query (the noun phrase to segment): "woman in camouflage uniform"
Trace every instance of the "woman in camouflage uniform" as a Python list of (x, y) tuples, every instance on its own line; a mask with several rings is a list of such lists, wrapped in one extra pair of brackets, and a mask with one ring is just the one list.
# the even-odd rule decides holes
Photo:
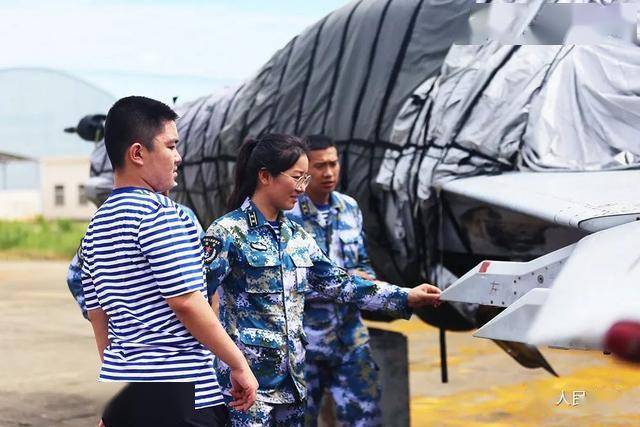
[[(301, 226), (286, 218), (283, 212), (292, 208), (310, 180), (303, 141), (293, 136), (271, 134), (243, 143), (237, 160), (235, 187), (229, 201), (230, 212), (212, 223), (203, 240), (209, 292), (219, 291), (220, 302), (220, 320), (229, 334), (244, 354), (260, 384), (256, 404), (245, 413), (229, 408), (233, 426), (255, 426), (272, 425), (301, 426), (304, 422), (306, 388), (304, 379), (305, 337), (302, 322), (306, 292), (311, 289), (328, 300), (343, 303), (353, 303), (362, 308), (404, 318), (410, 317), (412, 308), (436, 302), (439, 292), (437, 288), (427, 284), (411, 289), (367, 281), (359, 277), (349, 275), (325, 256), (314, 240)], [(221, 387), (229, 400), (231, 387), (229, 369), (222, 361), (216, 359), (216, 368)]]

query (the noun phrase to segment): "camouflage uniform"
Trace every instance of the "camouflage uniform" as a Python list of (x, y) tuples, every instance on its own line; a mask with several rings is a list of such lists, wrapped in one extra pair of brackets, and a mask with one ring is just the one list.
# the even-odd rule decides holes
[[(77, 303), (84, 317), (88, 319), (81, 278), (82, 265), (81, 260), (79, 257), (80, 249), (79, 247), (77, 252), (74, 256), (69, 266), (67, 276), (67, 284), (70, 291)], [(191, 219), (195, 224), (198, 230), (200, 236), (202, 239), (204, 232), (193, 210), (183, 205), (176, 203), (177, 207), (182, 209)]]
[[(321, 400), (326, 389), (330, 391), (336, 406), (337, 421), (343, 425), (380, 426), (382, 421), (380, 405), (381, 390), (378, 375), (378, 368), (371, 355), (368, 330), (362, 321), (358, 307), (351, 304), (346, 305), (323, 301), (319, 295), (312, 291), (306, 296), (304, 319), (304, 329), (308, 338), (306, 374), (308, 393), (306, 416), (306, 425), (317, 426)], [(301, 195), (295, 207), (287, 213), (288, 217), (302, 225), (306, 231), (314, 237), (320, 248), (328, 254), (331, 260), (349, 271), (361, 270), (376, 278), (375, 273), (371, 267), (365, 245), (362, 222), (362, 214), (356, 201), (349, 196), (333, 191), (330, 196), (330, 209), (326, 224), (313, 202), (307, 195)]]
[[(287, 420), (281, 425), (303, 425), (304, 401), (307, 395), (304, 374), (306, 337), (302, 325), (305, 295), (310, 287), (322, 298), (343, 303), (354, 303), (366, 309), (384, 312), (394, 316), (408, 318), (411, 312), (407, 305), (407, 290), (390, 285), (380, 285), (350, 276), (342, 269), (334, 265), (322, 252), (313, 239), (301, 226), (280, 214), (278, 218), (280, 237), (278, 241), (274, 230), (254, 204), (247, 200), (241, 208), (233, 211), (215, 221), (206, 232), (203, 242), (210, 291), (218, 290), (220, 301), (220, 319), (228, 333), (246, 357), (259, 383), (256, 408), (244, 414), (234, 411), (230, 411), (233, 425), (277, 425), (278, 415)], [(230, 399), (229, 367), (216, 358), (216, 371), (224, 394)]]
[(302, 425), (305, 415), (304, 406), (298, 402), (287, 404), (273, 404), (266, 402), (256, 400), (250, 409), (246, 411), (237, 411), (230, 407), (228, 409), (233, 426), (248, 426), (252, 427), (273, 426), (280, 426), (285, 427)]

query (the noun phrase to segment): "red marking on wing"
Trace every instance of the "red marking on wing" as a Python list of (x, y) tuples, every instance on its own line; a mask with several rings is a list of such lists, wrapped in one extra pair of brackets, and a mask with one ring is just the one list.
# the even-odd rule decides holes
[(491, 263), (490, 261), (483, 261), (480, 267), (479, 272), (482, 273), (486, 273)]

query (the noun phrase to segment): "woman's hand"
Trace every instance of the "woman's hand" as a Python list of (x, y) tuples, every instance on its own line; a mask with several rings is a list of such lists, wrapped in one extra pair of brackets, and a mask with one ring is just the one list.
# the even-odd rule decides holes
[(375, 281), (375, 278), (370, 275), (364, 271), (362, 270), (355, 270), (351, 273), (358, 276), (366, 280), (371, 281)]
[(439, 288), (435, 286), (426, 283), (418, 286), (410, 290), (408, 296), (408, 304), (410, 308), (417, 308), (429, 305), (436, 307), (440, 305), (439, 297), (441, 292)]

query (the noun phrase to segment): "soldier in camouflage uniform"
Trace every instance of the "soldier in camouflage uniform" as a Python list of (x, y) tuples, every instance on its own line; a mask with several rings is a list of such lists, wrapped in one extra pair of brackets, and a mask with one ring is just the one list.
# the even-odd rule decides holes
[[(299, 225), (284, 216), (282, 211), (291, 209), (309, 181), (304, 144), (298, 138), (282, 135), (266, 135), (257, 140), (247, 140), (241, 147), (236, 166), (236, 187), (229, 201), (230, 212), (212, 223), (203, 240), (209, 290), (218, 292), (220, 300), (220, 321), (246, 357), (259, 383), (256, 402), (246, 413), (229, 409), (233, 426), (259, 426), (268, 425), (303, 426), (306, 394), (305, 375), (305, 336), (302, 323), (305, 295), (311, 289), (327, 300), (354, 304), (370, 310), (380, 311), (394, 316), (408, 318), (412, 307), (433, 303), (437, 299), (438, 289), (426, 284), (411, 290), (381, 283), (377, 284), (348, 274), (325, 256), (312, 237)], [(215, 360), (218, 379), (227, 399), (231, 399), (229, 369), (221, 360)]]
[[(309, 292), (305, 300), (304, 327), (309, 343), (306, 350), (306, 368), (307, 396), (306, 425), (316, 427), (322, 398), (326, 390), (330, 391), (336, 406), (336, 419), (343, 426), (380, 426), (382, 421), (380, 404), (381, 390), (378, 375), (378, 368), (371, 355), (368, 330), (363, 323), (357, 306), (326, 301), (315, 292)], [(340, 173), (340, 167), (337, 150), (332, 140), (319, 134), (307, 137), (309, 170), (312, 180), (304, 195), (299, 196), (297, 205), (287, 213), (288, 217), (297, 222), (315, 239), (318, 245), (336, 265), (344, 268), (351, 274), (357, 274), (371, 280), (376, 278), (366, 251), (362, 216), (359, 206), (353, 198), (335, 191)]]

